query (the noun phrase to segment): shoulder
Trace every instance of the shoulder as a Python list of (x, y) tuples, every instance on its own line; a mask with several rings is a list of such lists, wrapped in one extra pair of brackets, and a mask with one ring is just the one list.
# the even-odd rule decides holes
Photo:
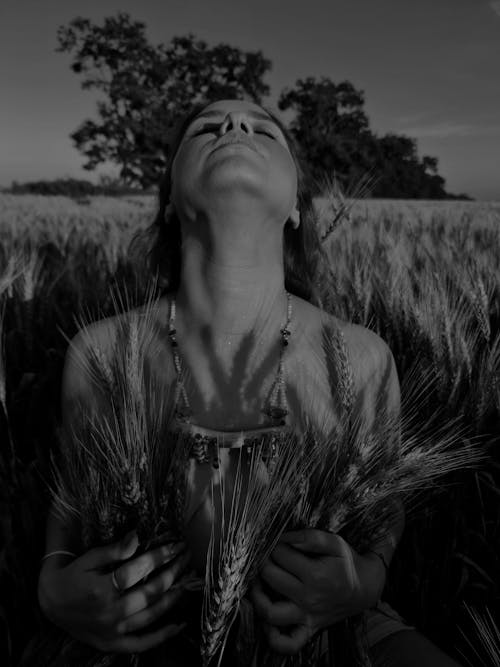
[(135, 313), (140, 313), (141, 308), (135, 308), (120, 314), (100, 319), (82, 326), (69, 342), (66, 352), (62, 374), (60, 399), (61, 421), (64, 428), (69, 429), (74, 425), (78, 424), (84, 413), (98, 413), (106, 412), (109, 408), (109, 395), (103, 390), (101, 370), (109, 369), (111, 374), (112, 362), (119, 336), (121, 325)]
[(115, 317), (108, 317), (88, 324), (80, 328), (70, 341), (66, 353), (63, 374), (63, 384), (69, 384), (82, 383), (86, 382), (84, 370), (84, 360), (90, 355), (93, 350), (98, 350), (107, 357), (113, 345), (116, 335), (117, 321)]
[(356, 409), (360, 411), (368, 418), (374, 419), (378, 405), (383, 404), (392, 412), (399, 413), (400, 407), (400, 387), (396, 364), (390, 347), (377, 333), (363, 326), (346, 321), (321, 311), (323, 319), (330, 324), (331, 330), (338, 329), (342, 335), (348, 360), (352, 373)]
[(392, 352), (388, 344), (375, 332), (363, 326), (336, 319), (343, 334), (349, 356), (357, 372), (360, 386), (370, 383), (382, 381), (384, 376), (391, 377), (393, 382), (396, 368)]
[(92, 402), (96, 388), (91, 374), (89, 370), (89, 360), (92, 356), (101, 364), (109, 363), (116, 344), (119, 328), (119, 324), (136, 312), (141, 310), (137, 308), (115, 316), (110, 316), (82, 326), (69, 342), (65, 357), (62, 376), (61, 393), (63, 412), (68, 403), (72, 403), (81, 399), (87, 403)]
[(99, 405), (97, 397), (97, 387), (90, 371), (88, 362), (93, 352), (106, 358), (109, 352), (109, 348), (113, 326), (113, 318), (105, 318), (82, 327), (69, 342), (64, 361), (61, 384), (61, 415), (63, 426), (68, 427), (80, 418), (83, 409), (88, 408), (94, 411)]

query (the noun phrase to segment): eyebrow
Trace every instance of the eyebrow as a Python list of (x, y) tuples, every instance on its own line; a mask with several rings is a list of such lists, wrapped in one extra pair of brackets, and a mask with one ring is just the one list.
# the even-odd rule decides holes
[[(255, 119), (264, 120), (272, 122), (276, 124), (272, 117), (267, 114), (263, 114), (262, 112), (256, 111), (248, 111), (249, 116)], [(200, 114), (193, 119), (193, 122), (199, 118), (210, 117), (215, 117), (225, 112), (222, 110), (211, 110)]]

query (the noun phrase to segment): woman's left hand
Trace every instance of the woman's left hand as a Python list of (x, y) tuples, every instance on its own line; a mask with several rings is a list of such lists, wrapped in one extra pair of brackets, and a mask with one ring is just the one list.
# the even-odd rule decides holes
[[(359, 555), (341, 536), (321, 530), (307, 529), (284, 533), (251, 587), (248, 594), (258, 615), (262, 618), (269, 645), (275, 652), (294, 655), (320, 630), (374, 605), (380, 597), (385, 581), (385, 569), (379, 558), (374, 554)], [(272, 601), (263, 588), (261, 579), (274, 591), (284, 596), (286, 600)], [(292, 630), (286, 633), (281, 630)]]

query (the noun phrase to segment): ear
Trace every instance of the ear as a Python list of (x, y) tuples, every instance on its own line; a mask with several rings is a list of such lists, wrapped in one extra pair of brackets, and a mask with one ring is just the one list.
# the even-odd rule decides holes
[(165, 217), (167, 217), (171, 215), (174, 211), (174, 206), (171, 201), (169, 201), (165, 208)]
[(300, 214), (299, 210), (297, 206), (298, 202), (296, 202), (296, 203), (289, 216), (289, 217), (292, 222), (293, 228), (296, 229), (299, 227), (300, 223)]

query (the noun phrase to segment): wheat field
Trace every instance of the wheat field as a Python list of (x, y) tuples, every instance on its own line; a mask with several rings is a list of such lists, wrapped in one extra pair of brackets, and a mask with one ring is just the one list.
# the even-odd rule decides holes
[[(405, 617), (446, 650), (458, 657), (471, 641), (480, 650), (467, 607), (494, 615), (500, 612), (500, 514), (498, 501), (500, 494), (500, 203), (361, 200), (352, 204), (350, 220), (343, 222), (325, 242), (333, 274), (328, 301), (322, 306), (339, 317), (373, 329), (388, 343), (396, 360), (402, 391), (411, 372), (430, 378), (430, 391), (421, 410), (422, 425), (439, 404), (442, 419), (457, 420), (480, 440), (488, 461), (480, 469), (462, 470), (426, 497), (409, 521), (392, 567), (386, 597)], [(0, 654), (4, 665), (17, 665), (30, 638), (43, 626), (35, 595), (39, 563), (43, 553), (44, 519), (49, 500), (47, 486), (50, 452), (56, 450), (56, 428), (60, 415), (60, 381), (67, 340), (78, 330), (77, 316), (84, 310), (96, 318), (111, 312), (110, 284), (115, 280), (139, 290), (145, 277), (126, 255), (131, 234), (153, 221), (156, 204), (154, 196), (94, 197), (74, 201), (69, 198), (0, 194), (0, 330), (3, 351), (0, 355), (0, 550)], [(315, 201), (326, 226), (329, 215), (329, 199)]]

